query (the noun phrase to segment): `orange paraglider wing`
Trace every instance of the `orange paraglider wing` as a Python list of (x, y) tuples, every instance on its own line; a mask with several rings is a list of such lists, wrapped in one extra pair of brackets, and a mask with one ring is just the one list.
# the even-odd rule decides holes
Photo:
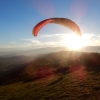
[(71, 20), (66, 18), (51, 18), (44, 20), (40, 22), (33, 28), (32, 33), (34, 36), (38, 36), (37, 35), (40, 29), (44, 26), (49, 23), (53, 23), (62, 25), (69, 28), (77, 34), (81, 36), (81, 31), (77, 24)]

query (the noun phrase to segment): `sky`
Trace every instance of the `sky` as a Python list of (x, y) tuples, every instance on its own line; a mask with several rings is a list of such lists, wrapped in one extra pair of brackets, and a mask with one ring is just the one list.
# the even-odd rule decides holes
[[(32, 30), (35, 25), (39, 22), (47, 18), (57, 17), (61, 17), (68, 18), (72, 20), (77, 23), (77, 24), (80, 28), (82, 33), (82, 36), (89, 42), (85, 45), (90, 46), (100, 46), (100, 0), (0, 0), (0, 50), (17, 50), (34, 49), (43, 47), (52, 47), (68, 45), (68, 43), (71, 42), (67, 40), (74, 34), (71, 30), (63, 26), (62, 26), (55, 24), (48, 24), (42, 28), (39, 32), (37, 37), (34, 37), (32, 34)], [(69, 45), (73, 45), (75, 43), (74, 39), (71, 39), (72, 43)], [(79, 42), (78, 40), (77, 44)]]

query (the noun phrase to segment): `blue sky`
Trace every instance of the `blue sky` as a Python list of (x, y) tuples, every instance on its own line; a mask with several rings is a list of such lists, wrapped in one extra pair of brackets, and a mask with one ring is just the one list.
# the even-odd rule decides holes
[(71, 30), (62, 26), (58, 25), (49, 24), (42, 28), (37, 37), (33, 37), (32, 34), (32, 29), (38, 22), (47, 18), (56, 17), (63, 17), (68, 18), (76, 22), (79, 26), (84, 36), (88, 37), (89, 41), (89, 45), (100, 45), (100, 0), (0, 0), (0, 50), (7, 49), (5, 50), (14, 49), (31, 49), (41, 47), (58, 46), (62, 46), (61, 43), (62, 40), (66, 33), (67, 35), (72, 32)]

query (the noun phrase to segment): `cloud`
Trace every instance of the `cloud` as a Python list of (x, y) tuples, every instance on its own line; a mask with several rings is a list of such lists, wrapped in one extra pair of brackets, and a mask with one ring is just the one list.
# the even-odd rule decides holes
[(89, 40), (90, 46), (100, 46), (100, 35), (95, 33), (90, 34), (88, 33), (83, 35), (86, 36), (87, 39)]
[[(16, 42), (17, 41), (8, 42), (11, 44), (5, 45), (0, 45), (0, 49), (33, 49), (38, 48), (51, 47), (58, 46), (62, 46), (61, 42), (64, 38), (67, 39), (69, 35), (71, 35), (74, 33), (70, 34), (72, 33), (68, 34), (69, 33), (65, 34), (67, 33), (59, 33), (57, 34), (52, 34), (40, 35), (39, 37), (35, 38), (20, 38), (21, 41), (19, 42), (20, 41)], [(89, 42), (89, 45), (92, 46), (100, 46), (100, 35), (99, 34), (91, 33), (92, 34), (88, 33), (86, 33), (81, 36), (85, 37)]]
[(0, 45), (0, 49), (4, 49), (11, 48), (13, 47), (5, 45)]
[(31, 39), (22, 39), (21, 37), (21, 40), (27, 41), (31, 43), (32, 43), (33, 46), (38, 48), (39, 47), (44, 47), (51, 46), (55, 46), (59, 44), (59, 40), (58, 42), (46, 40), (45, 43), (43, 39), (40, 39), (42, 38), (35, 40), (37, 39), (34, 40), (30, 38)]
[(27, 39), (21, 38), (20, 39), (32, 44), (33, 45), (41, 45), (41, 41), (39, 40), (34, 40), (31, 38)]
[[(40, 35), (39, 38), (35, 39), (32, 38), (26, 39), (21, 38), (21, 40), (23, 40), (29, 43), (31, 43), (30, 47), (33, 46), (34, 46), (34, 48), (42, 47), (55, 46), (61, 46), (61, 42), (65, 37), (67, 39), (69, 36), (70, 35), (74, 34), (72, 33), (67, 34), (69, 33), (65, 34), (67, 33), (59, 33), (57, 34), (52, 34)], [(95, 33), (90, 33), (92, 34), (88, 33), (84, 33), (86, 34), (81, 35), (89, 41), (89, 45), (92, 46), (96, 45), (94, 46), (100, 46), (100, 35), (99, 35)]]
[(19, 44), (16, 42), (8, 42), (11, 44)]
[(62, 33), (58, 34), (48, 34), (40, 36), (43, 38), (50, 37), (58, 37), (64, 34), (65, 33), (61, 34)]

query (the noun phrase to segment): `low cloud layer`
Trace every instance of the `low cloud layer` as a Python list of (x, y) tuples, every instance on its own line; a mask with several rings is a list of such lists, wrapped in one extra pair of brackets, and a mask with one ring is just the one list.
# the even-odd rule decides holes
[[(54, 34), (40, 35), (39, 37), (35, 38), (20, 38), (20, 42), (21, 41), (23, 42), (21, 43), (14, 41), (10, 41), (8, 45), (0, 45), (0, 49), (28, 49), (43, 48), (41, 47), (45, 48), (43, 47), (49, 47), (62, 46), (61, 42), (66, 35), (66, 37), (70, 34), (61, 33), (59, 34)], [(89, 42), (89, 46), (100, 46), (100, 35), (94, 34), (93, 34), (86, 33), (82, 35), (87, 38)]]

